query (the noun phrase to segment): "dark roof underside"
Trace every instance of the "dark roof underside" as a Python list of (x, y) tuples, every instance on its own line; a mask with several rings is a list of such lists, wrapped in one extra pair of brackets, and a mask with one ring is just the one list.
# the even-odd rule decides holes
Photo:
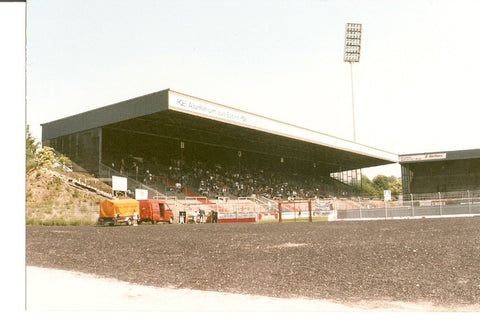
[(315, 162), (319, 168), (333, 172), (357, 169), (393, 163), (391, 161), (380, 159), (307, 142), (269, 133), (242, 127), (214, 120), (194, 116), (184, 113), (167, 110), (108, 125), (104, 127), (127, 133), (142, 134), (155, 137), (181, 140), (187, 143), (194, 143), (215, 149), (215, 147), (229, 148), (246, 152), (254, 152), (267, 155), (281, 156), (287, 158), (291, 157), (308, 162)]

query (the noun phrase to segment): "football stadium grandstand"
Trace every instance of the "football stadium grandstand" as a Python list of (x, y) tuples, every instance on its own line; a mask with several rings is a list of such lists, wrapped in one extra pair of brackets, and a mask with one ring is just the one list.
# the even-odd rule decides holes
[(331, 193), (361, 191), (361, 168), (397, 162), (398, 157), (394, 154), (245, 112), (169, 90), (164, 90), (55, 121), (42, 124), (42, 143), (67, 156), (78, 165), (98, 177), (111, 177), (112, 172), (149, 185), (155, 185), (160, 193), (174, 189), (185, 195), (224, 196), (246, 196), (254, 194), (272, 197), (296, 196), (303, 197), (320, 196)]
[[(330, 199), (340, 197), (345, 198), (341, 209), (358, 208), (361, 204), (349, 202), (348, 198), (358, 198), (362, 196), (362, 169), (399, 162), (398, 155), (374, 148), (209, 101), (167, 89), (42, 124), (42, 144), (51, 147), (70, 158), (76, 168), (87, 172), (108, 183), (112, 183), (112, 176), (125, 177), (128, 181), (127, 195), (133, 197), (136, 189), (147, 189), (149, 198), (165, 198), (179, 211), (208, 211), (226, 212), (232, 209), (218, 207), (219, 199), (245, 211), (254, 211), (251, 206), (263, 206), (262, 212), (278, 214), (280, 201), (303, 201), (294, 210), (286, 203), (282, 209), (298, 213), (307, 210), (319, 213), (331, 207)], [(409, 191), (421, 192), (426, 174), (416, 167), (421, 165), (417, 160), (408, 161), (408, 156), (402, 156), (403, 186)], [(466, 168), (478, 169), (478, 150), (465, 157), (476, 157), (476, 162)], [(463, 168), (462, 162), (447, 159), (450, 166)], [(216, 206), (209, 205), (211, 199), (217, 200)], [(440, 165), (436, 170), (443, 170)]]
[(403, 155), (399, 155), (399, 160), (402, 170), (402, 186), (404, 194), (416, 193), (428, 193), (451, 192), (480, 189), (480, 149), (474, 149), (472, 150), (433, 152)]

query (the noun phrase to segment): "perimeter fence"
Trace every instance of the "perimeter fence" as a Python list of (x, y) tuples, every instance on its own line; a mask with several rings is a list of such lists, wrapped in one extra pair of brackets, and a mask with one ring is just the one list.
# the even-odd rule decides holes
[(335, 201), (335, 205), (338, 219), (383, 219), (418, 217), (454, 216), (471, 215), (480, 215), (480, 190), (471, 191), (467, 191), (427, 193), (421, 194), (409, 194), (401, 196), (397, 201), (382, 201), (358, 198), (352, 198), (348, 200), (339, 200)]
[[(201, 222), (209, 223), (220, 222), (290, 222), (323, 221), (371, 219), (398, 219), (416, 217), (467, 216), (480, 215), (480, 190), (459, 192), (424, 194), (409, 194), (394, 201), (385, 201), (362, 198), (337, 198), (285, 201), (276, 201), (260, 197), (247, 197), (234, 199), (224, 198), (209, 199), (205, 197), (187, 197), (181, 200), (175, 197), (157, 196), (169, 204), (175, 215), (175, 223), (179, 223), (182, 213), (185, 218), (185, 222), (199, 222), (201, 212), (206, 213)], [(91, 203), (71, 203), (63, 205), (50, 203), (41, 205), (26, 205), (26, 219), (28, 224), (47, 224), (60, 225), (95, 224), (99, 216), (99, 205)]]

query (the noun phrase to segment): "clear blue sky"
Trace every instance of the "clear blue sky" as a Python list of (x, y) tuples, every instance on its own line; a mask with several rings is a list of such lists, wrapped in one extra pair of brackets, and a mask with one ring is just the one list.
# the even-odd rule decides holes
[[(353, 139), (352, 120), (350, 66), (343, 62), (345, 23), (353, 22), (363, 23), (361, 60), (353, 69), (357, 142), (398, 154), (479, 148), (480, 136), (478, 129), (480, 74), (478, 31), (480, 1), (425, 1), (419, 0), (377, 1), (299, 0), (277, 1), (109, 0), (96, 1), (64, 0), (30, 0), (27, 5), (27, 121), (36, 137), (41, 137), (40, 124), (109, 104), (168, 88), (261, 115), (277, 119), (349, 140)], [(400, 175), (397, 165), (394, 173)]]

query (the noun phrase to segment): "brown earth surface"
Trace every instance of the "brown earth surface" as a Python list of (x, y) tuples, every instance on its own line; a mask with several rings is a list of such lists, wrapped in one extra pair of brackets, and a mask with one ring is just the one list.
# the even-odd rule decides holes
[(329, 300), (345, 304), (359, 304), (372, 301), (423, 303), (447, 307), (451, 310), (473, 309), (480, 310), (480, 217), (388, 221), (245, 224), (153, 225), (101, 227), (97, 226), (26, 226), (26, 265), (82, 272), (149, 286), (259, 295), (286, 298), (303, 298)]
[[(27, 223), (34, 225), (40, 224), (55, 225), (70, 225), (74, 224), (81, 225), (87, 224), (94, 225), (98, 217), (99, 203), (106, 198), (96, 193), (91, 189), (97, 189), (106, 193), (111, 193), (111, 187), (85, 173), (66, 172), (58, 169), (54, 171), (43, 168), (29, 172), (26, 176), (26, 194), (25, 198)], [(78, 181), (93, 187), (89, 189), (84, 187), (77, 186), (74, 181)]]

